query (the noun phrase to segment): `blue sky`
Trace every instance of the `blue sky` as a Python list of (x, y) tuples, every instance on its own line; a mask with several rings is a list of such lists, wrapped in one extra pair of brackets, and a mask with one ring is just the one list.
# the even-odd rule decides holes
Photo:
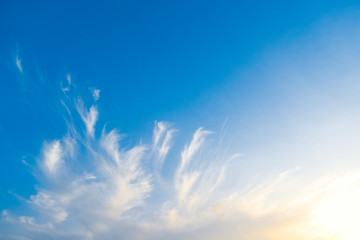
[(214, 1), (150, 2), (142, 1), (116, 2), (62, 1), (58, 3), (43, 1), (1, 1), (0, 6), (0, 81), (2, 92), (0, 96), (0, 208), (1, 212), (0, 239), (112, 239), (116, 238), (139, 239), (236, 239), (240, 236), (244, 239), (358, 239), (359, 235), (353, 223), (358, 221), (359, 178), (360, 134), (358, 107), (360, 103), (359, 65), (360, 61), (359, 5), (358, 1), (274, 1)]

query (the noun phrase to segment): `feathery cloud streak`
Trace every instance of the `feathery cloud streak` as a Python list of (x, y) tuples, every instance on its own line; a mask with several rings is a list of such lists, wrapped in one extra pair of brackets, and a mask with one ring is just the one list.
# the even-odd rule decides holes
[(16, 65), (18, 69), (20, 72), (21, 74), (23, 72), (22, 63), (22, 62), (18, 54), (16, 56), (15, 62), (16, 60)]

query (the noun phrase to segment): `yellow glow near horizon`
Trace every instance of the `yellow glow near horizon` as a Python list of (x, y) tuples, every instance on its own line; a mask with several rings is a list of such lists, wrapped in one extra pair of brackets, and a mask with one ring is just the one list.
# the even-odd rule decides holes
[(313, 220), (311, 223), (317, 230), (316, 237), (323, 239), (350, 240), (360, 240), (360, 188), (359, 175), (346, 177), (332, 186), (327, 194), (316, 205), (313, 210)]

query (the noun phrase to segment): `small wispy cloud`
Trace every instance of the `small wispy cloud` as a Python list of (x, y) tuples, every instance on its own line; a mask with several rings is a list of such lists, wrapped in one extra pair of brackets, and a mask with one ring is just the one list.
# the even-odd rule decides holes
[(22, 61), (17, 53), (16, 58), (15, 60), (16, 64), (17, 67), (21, 74), (23, 72)]
[(43, 166), (45, 171), (50, 174), (56, 174), (57, 169), (59, 168), (62, 162), (62, 158), (61, 160), (62, 155), (62, 151), (61, 146), (59, 141), (56, 140), (51, 143), (46, 145), (43, 150), (44, 154)]
[(97, 101), (99, 99), (100, 95), (100, 90), (98, 89), (93, 89), (92, 93), (95, 101)]
[(171, 124), (166, 122), (160, 122), (156, 121), (155, 124), (153, 132), (152, 147), (152, 151), (155, 156), (154, 157), (154, 162), (153, 160), (155, 176), (160, 177), (160, 172), (163, 166), (164, 161), (167, 156), (169, 151), (171, 147), (172, 141), (174, 134), (177, 130), (173, 128), (170, 128)]
[(69, 73), (66, 75), (66, 79), (69, 85), (71, 85), (72, 82), (72, 78), (70, 73)]
[(94, 129), (98, 116), (97, 106), (92, 105), (89, 110), (87, 110), (81, 98), (79, 98), (76, 105), (77, 110), (85, 124), (87, 131), (87, 132), (90, 136), (94, 137), (95, 129)]

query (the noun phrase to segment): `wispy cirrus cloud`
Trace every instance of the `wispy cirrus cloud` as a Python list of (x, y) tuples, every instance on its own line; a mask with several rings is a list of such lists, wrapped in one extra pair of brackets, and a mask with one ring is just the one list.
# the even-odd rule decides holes
[(95, 129), (94, 129), (98, 116), (97, 106), (92, 105), (88, 111), (84, 105), (83, 100), (80, 98), (79, 97), (76, 106), (77, 110), (85, 124), (87, 132), (91, 137), (95, 137), (94, 136)]
[(152, 143), (152, 154), (154, 155), (153, 166), (155, 176), (157, 177), (159, 181), (162, 181), (160, 172), (161, 172), (164, 162), (168, 154), (171, 147), (174, 135), (175, 134), (177, 130), (175, 128), (171, 128), (171, 124), (167, 122), (162, 122), (156, 121), (155, 124), (153, 132)]
[(59, 141), (56, 140), (49, 144), (46, 144), (43, 151), (44, 157), (43, 167), (45, 172), (49, 174), (56, 174), (57, 169), (59, 168), (62, 163), (62, 153), (63, 151)]
[[(201, 205), (198, 201), (206, 195), (220, 183), (224, 173), (221, 166), (219, 176), (214, 178), (210, 175), (219, 173), (213, 169), (206, 171), (207, 166), (196, 166), (194, 158), (203, 146), (206, 137), (211, 133), (201, 128), (196, 131), (190, 144), (186, 145), (182, 153), (180, 162), (173, 179), (166, 179), (165, 186), (156, 182), (154, 177), (158, 176), (162, 180), (161, 171), (165, 160), (172, 146), (174, 134), (177, 130), (171, 127), (170, 123), (156, 121), (151, 144), (139, 144), (132, 147), (121, 147), (122, 135), (115, 129), (108, 131), (104, 128), (99, 136), (95, 135), (95, 127), (98, 116), (98, 111), (95, 105), (88, 106), (79, 96), (73, 103), (69, 102), (69, 98), (63, 99), (62, 103), (68, 113), (69, 121), (69, 132), (60, 139), (49, 141), (44, 144), (41, 157), (37, 161), (36, 176), (40, 183), (37, 188), (37, 193), (31, 196), (27, 202), (28, 206), (34, 211), (35, 216), (25, 216), (20, 218), (27, 221), (19, 221), (20, 217), (12, 217), (17, 221), (10, 221), (9, 214), (6, 210), (2, 220), (16, 224), (21, 222), (22, 226), (40, 239), (53, 234), (59, 234), (70, 231), (72, 224), (80, 225), (84, 238), (96, 238), (108, 232), (109, 236), (119, 233), (112, 228), (117, 221), (123, 224), (139, 222), (133, 226), (138, 229), (142, 229), (141, 225), (146, 222), (150, 222), (153, 217), (149, 218), (140, 216), (143, 211), (134, 209), (145, 205), (154, 188), (163, 189), (172, 189), (167, 198), (163, 200), (162, 206), (173, 205), (173, 211), (177, 211), (182, 214)], [(73, 119), (77, 114), (85, 126), (86, 132), (82, 135)], [(156, 217), (159, 221), (170, 216), (164, 211), (162, 216)], [(30, 230), (36, 225), (42, 228), (41, 233)], [(76, 110), (76, 114), (71, 113), (72, 109)], [(79, 236), (76, 230), (73, 236)], [(186, 200), (188, 195), (192, 200)], [(204, 196), (198, 195), (207, 192)], [(86, 137), (91, 136), (92, 140)], [(198, 163), (204, 160), (199, 159)]]
[(69, 85), (71, 85), (72, 82), (72, 78), (70, 73), (69, 73), (66, 75), (66, 79)]
[(15, 62), (17, 67), (21, 74), (22, 73), (23, 73), (22, 61), (19, 55), (20, 54), (16, 54)]
[(93, 89), (92, 92), (95, 102), (96, 101), (99, 99), (100, 95), (100, 89)]
[[(121, 142), (124, 136), (115, 129), (107, 131), (104, 127), (100, 135), (95, 135), (95, 126), (97, 119), (97, 108), (90, 104), (90, 107), (78, 97), (70, 106), (65, 108), (67, 112), (74, 108), (76, 114), (69, 114), (71, 119), (78, 115), (87, 130), (83, 135), (78, 129), (82, 127), (72, 122), (71, 129), (62, 138), (46, 142), (43, 147), (42, 154), (34, 167), (39, 184), (36, 188), (36, 194), (31, 195), (25, 203), (31, 210), (32, 214), (16, 216), (8, 210), (2, 211), (2, 224), (14, 226), (18, 233), (7, 231), (4, 238), (11, 239), (106, 239), (125, 237), (129, 239), (219, 239), (223, 238), (232, 239), (242, 238), (248, 240), (263, 239), (274, 240), (291, 238), (296, 239), (312, 238), (339, 239), (336, 234), (343, 236), (354, 236), (354, 226), (341, 226), (335, 231), (328, 229), (329, 224), (324, 224), (328, 209), (345, 203), (346, 193), (342, 191), (344, 187), (349, 190), (347, 194), (356, 200), (360, 196), (353, 187), (360, 182), (360, 174), (355, 172), (352, 176), (340, 175), (330, 176), (304, 186), (302, 178), (296, 175), (302, 170), (298, 168), (287, 170), (268, 180), (262, 179), (243, 188), (228, 188), (235, 183), (227, 181), (227, 170), (231, 165), (233, 160), (242, 156), (236, 153), (229, 154), (221, 138), (216, 138), (216, 133), (200, 128), (195, 131), (190, 141), (183, 146), (183, 150), (178, 154), (179, 160), (171, 178), (162, 175), (163, 166), (175, 142), (174, 135), (177, 130), (169, 123), (159, 121), (155, 123), (151, 141), (147, 144), (140, 143), (133, 146), (122, 146)], [(349, 218), (351, 214), (349, 209), (344, 216)], [(337, 198), (339, 192), (343, 197)], [(158, 198), (154, 203), (153, 197)]]

